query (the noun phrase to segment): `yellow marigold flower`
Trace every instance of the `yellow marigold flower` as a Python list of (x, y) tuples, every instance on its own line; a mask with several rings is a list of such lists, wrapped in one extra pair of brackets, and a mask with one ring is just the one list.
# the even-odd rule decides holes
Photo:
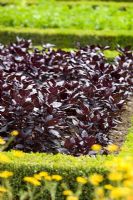
[(62, 180), (62, 176), (58, 175), (52, 175), (52, 179), (56, 181), (58, 181)]
[(132, 196), (128, 196), (127, 199), (128, 200), (133, 200), (133, 194)]
[(82, 177), (78, 177), (77, 176), (76, 181), (81, 184), (86, 184), (87, 182), (86, 178)]
[(74, 193), (70, 190), (64, 190), (63, 193), (63, 195), (68, 196), (69, 194), (69, 196), (73, 194)]
[(104, 197), (104, 192), (103, 188), (96, 188), (95, 190), (95, 194), (100, 198)]
[(43, 171), (39, 173), (39, 176), (44, 177), (48, 176), (48, 172)]
[(112, 199), (116, 199), (122, 197), (122, 194), (120, 189), (119, 188), (115, 188), (111, 191), (110, 196)]
[(133, 185), (133, 181), (131, 180), (127, 180), (123, 181), (123, 186), (128, 187), (132, 187)]
[(11, 136), (15, 136), (19, 135), (19, 132), (16, 130), (12, 131), (10, 134)]
[(52, 179), (52, 177), (48, 175), (49, 176), (45, 176), (44, 179), (48, 181), (51, 181)]
[(34, 178), (40, 181), (42, 177), (38, 174), (34, 174)]
[(9, 163), (10, 161), (10, 159), (5, 155), (1, 152), (0, 155), (0, 163)]
[(0, 145), (4, 145), (6, 143), (4, 139), (1, 137), (0, 138)]
[(95, 186), (99, 185), (99, 183), (103, 181), (103, 176), (99, 174), (92, 174), (94, 175), (90, 175), (89, 180), (92, 185), (97, 185)]
[(109, 184), (105, 184), (107, 185), (104, 185), (104, 188), (107, 190), (112, 190), (113, 188), (113, 186)]
[(113, 189), (110, 193), (110, 195), (111, 199), (115, 199), (122, 198), (123, 196), (123, 198), (131, 194), (131, 190), (129, 188), (125, 187), (115, 187), (117, 188), (113, 188)]
[(67, 200), (79, 200), (79, 198), (75, 196), (69, 196), (68, 195)]
[(114, 144), (111, 144), (107, 146), (106, 149), (110, 152), (114, 152), (118, 151), (119, 147), (118, 146)]
[(106, 167), (115, 171), (124, 172), (124, 174), (128, 171), (132, 171), (132, 167), (133, 163), (131, 159), (130, 161), (128, 157), (127, 159), (127, 157), (122, 159), (122, 158), (117, 157), (117, 158), (114, 159), (110, 161), (107, 161), (105, 164)]
[(126, 171), (128, 172), (124, 174), (124, 176), (126, 179), (133, 180), (133, 171), (131, 169), (130, 171)]
[(108, 175), (108, 179), (112, 181), (119, 181), (123, 179), (123, 174), (119, 172), (112, 172)]
[(0, 187), (0, 193), (4, 193), (8, 191), (7, 190), (5, 187), (1, 186)]
[(36, 178), (32, 177), (24, 177), (23, 181), (24, 179), (24, 181), (29, 183), (35, 186), (40, 186), (41, 184)]
[(125, 171), (123, 172), (128, 171), (132, 171), (132, 163), (126, 162), (122, 160), (119, 162), (118, 161), (117, 167), (116, 165), (117, 170), (121, 171)]
[(25, 153), (19, 150), (13, 150), (13, 152), (12, 150), (13, 156), (17, 157), (21, 158), (19, 157), (24, 157), (25, 154), (23, 154)]
[(3, 171), (1, 172), (0, 173), (0, 178), (5, 178), (5, 179), (10, 177), (13, 176), (13, 172), (7, 171)]
[(90, 148), (95, 151), (100, 151), (102, 147), (100, 146), (102, 145), (96, 144), (95, 144)]

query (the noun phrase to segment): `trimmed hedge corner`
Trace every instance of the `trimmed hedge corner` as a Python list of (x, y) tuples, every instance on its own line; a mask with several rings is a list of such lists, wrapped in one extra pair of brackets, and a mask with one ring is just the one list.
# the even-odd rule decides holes
[[(78, 176), (87, 176), (92, 173), (95, 172), (99, 173), (103, 175), (107, 173), (107, 169), (103, 167), (103, 165), (106, 161), (111, 160), (115, 157), (114, 155), (104, 156), (100, 156), (100, 155), (95, 158), (90, 158), (92, 157), (86, 156), (76, 157), (58, 154), (57, 155), (47, 154), (37, 153), (25, 154), (25, 157), (20, 159), (21, 158), (16, 158), (12, 157), (12, 152), (8, 152), (4, 155), (8, 155), (11, 160), (12, 161), (8, 164), (0, 164), (0, 170), (8, 170), (13, 171), (15, 175), (14, 176), (12, 180), (12, 185), (14, 190), (14, 194), (17, 194), (19, 189), (25, 187), (25, 185), (22, 181), (23, 177), (27, 175), (32, 175), (40, 171), (46, 171), (50, 173), (51, 174), (58, 174), (62, 175), (65, 180), (70, 186), (72, 190), (75, 190), (76, 186), (75, 178)], [(118, 157), (133, 156), (133, 126), (132, 126), (129, 131), (125, 144), (123, 145), (122, 150), (118, 156)], [(90, 185), (90, 187), (85, 186), (84, 191), (81, 199), (84, 200), (88, 200), (92, 198), (93, 189)], [(62, 195), (61, 187), (58, 187), (57, 195), (57, 199), (63, 199), (61, 193)], [(44, 194), (44, 196), (40, 199), (49, 199), (47, 195), (49, 194)]]
[(132, 45), (133, 41), (133, 31), (113, 31), (109, 32), (101, 31), (87, 31), (77, 30), (57, 29), (51, 29), (43, 30), (26, 28), (18, 29), (20, 28), (13, 29), (15, 28), (10, 28), (0, 27), (0, 43), (5, 44), (15, 41), (17, 36), (19, 37), (23, 37), (25, 39), (32, 39), (34, 44), (37, 45), (46, 43), (50, 43), (54, 44), (59, 48), (74, 48), (78, 42), (80, 42), (82, 46), (87, 44), (91, 45), (92, 44), (99, 44), (104, 46), (109, 45), (113, 49), (115, 49), (117, 44), (124, 46)]

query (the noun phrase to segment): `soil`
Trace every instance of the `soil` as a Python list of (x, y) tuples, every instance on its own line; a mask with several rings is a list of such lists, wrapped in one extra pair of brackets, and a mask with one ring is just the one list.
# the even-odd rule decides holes
[(128, 101), (124, 107), (124, 109), (121, 115), (121, 123), (119, 123), (117, 127), (113, 130), (112, 129), (109, 133), (109, 136), (108, 136), (110, 140), (111, 140), (113, 144), (115, 144), (119, 146), (123, 146), (122, 145), (125, 140), (126, 136), (128, 132), (128, 130), (131, 126), (131, 117), (133, 117), (133, 96), (132, 98), (131, 96), (130, 101)]

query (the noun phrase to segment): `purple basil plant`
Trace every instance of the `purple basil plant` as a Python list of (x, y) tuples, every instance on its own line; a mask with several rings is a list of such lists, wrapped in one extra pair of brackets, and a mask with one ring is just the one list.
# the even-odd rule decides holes
[(119, 47), (120, 55), (116, 57), (112, 63), (108, 62), (104, 56), (103, 52), (107, 47), (103, 48), (99, 46), (87, 46), (74, 51), (68, 52), (59, 49), (55, 50), (46, 45), (40, 50), (36, 48), (31, 48), (31, 41), (21, 39), (17, 39), (16, 43), (13, 43), (7, 46), (0, 45), (0, 135), (8, 140), (11, 131), (17, 130), (21, 133), (16, 138), (9, 148), (22, 150), (26, 152), (37, 152), (60, 153), (70, 154), (75, 156), (91, 154), (91, 146), (97, 143), (105, 146), (110, 142), (108, 136), (111, 129), (117, 126), (123, 106), (133, 92), (133, 52), (128, 48), (123, 49)]

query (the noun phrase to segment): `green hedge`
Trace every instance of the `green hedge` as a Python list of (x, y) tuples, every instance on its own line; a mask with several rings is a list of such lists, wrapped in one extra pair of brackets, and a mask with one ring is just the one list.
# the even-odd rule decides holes
[[(93, 1), (98, 2), (124, 2), (124, 0), (87, 0), (85, 1), (92, 1), (95, 2)], [(55, 0), (58, 1), (73, 1), (71, 0)], [(84, 1), (86, 0), (76, 0), (75, 0), (76, 2), (81, 1), (81, 2)], [(133, 0), (126, 0), (126, 2), (133, 2)]]
[[(10, 157), (11, 161), (9, 164), (0, 164), (0, 170), (8, 170), (13, 171), (15, 175), (13, 179), (12, 180), (12, 184), (14, 189), (14, 193), (17, 194), (20, 188), (24, 188), (25, 187), (23, 181), (22, 183), (22, 178), (27, 175), (32, 175), (37, 172), (42, 171), (47, 171), (52, 174), (59, 174), (63, 176), (65, 180), (70, 186), (70, 188), (74, 190), (76, 188), (76, 184), (75, 179), (78, 176), (87, 176), (95, 172), (99, 173), (103, 175), (107, 173), (107, 169), (103, 167), (103, 165), (107, 160), (111, 160), (115, 157), (113, 155), (105, 156), (100, 156), (100, 155), (95, 158), (91, 158), (88, 156), (75, 157), (71, 156), (58, 154), (56, 155), (49, 154), (37, 153), (26, 154), (24, 158), (15, 158), (13, 157), (11, 152), (7, 152), (9, 153), (4, 153)], [(133, 157), (133, 125), (132, 128), (131, 127), (127, 136), (125, 144), (123, 146), (122, 150), (118, 156), (119, 157), (129, 156)], [(81, 199), (84, 200), (88, 200), (92, 199), (93, 189), (91, 186), (89, 187), (86, 186), (84, 189), (83, 195)], [(57, 192), (58, 200), (62, 200), (63, 199), (61, 193), (62, 195), (61, 187), (59, 187)], [(45, 195), (41, 198), (46, 200), (49, 199), (48, 194), (43, 194)]]
[(108, 2), (110, 3), (104, 2), (65, 2), (48, 2), (38, 5), (26, 6), (22, 5), (18, 6), (6, 6), (0, 7), (0, 25), (8, 27), (24, 27), (44, 29), (51, 28), (77, 29), (86, 30), (102, 30), (106, 31), (106, 30), (110, 31), (115, 30), (113, 31), (120, 30), (133, 30), (133, 25), (132, 21), (133, 17), (133, 3), (124, 3)]
[(105, 46), (107, 45), (111, 46), (112, 49), (115, 49), (117, 44), (119, 44), (122, 46), (132, 45), (133, 43), (133, 31), (107, 31), (109, 32), (103, 31), (90, 31), (74, 30), (68, 29), (70, 30), (62, 29), (52, 29), (42, 30), (25, 28), (19, 29), (20, 28), (13, 29), (15, 28), (9, 28), (1, 27), (0, 30), (0, 43), (6, 44), (15, 41), (15, 40), (17, 36), (22, 37), (26, 39), (32, 39), (34, 44), (36, 45), (40, 45), (46, 43), (50, 43), (54, 44), (59, 48), (72, 48), (76, 47), (77, 42), (80, 42), (83, 47), (83, 45), (92, 44), (100, 44)]
[[(0, 0), (0, 4), (3, 5), (14, 4), (18, 4), (19, 3), (20, 5), (20, 0)], [(124, 2), (124, 0), (75, 0), (77, 2), (88, 1), (95, 2), (93, 1), (98, 2)], [(48, 0), (27, 0), (27, 3), (30, 4), (34, 4), (47, 1)], [(66, 2), (71, 1), (73, 0), (71, 0), (51, 0), (54, 1), (68, 1)], [(126, 2), (133, 2), (132, 0), (126, 0)]]

